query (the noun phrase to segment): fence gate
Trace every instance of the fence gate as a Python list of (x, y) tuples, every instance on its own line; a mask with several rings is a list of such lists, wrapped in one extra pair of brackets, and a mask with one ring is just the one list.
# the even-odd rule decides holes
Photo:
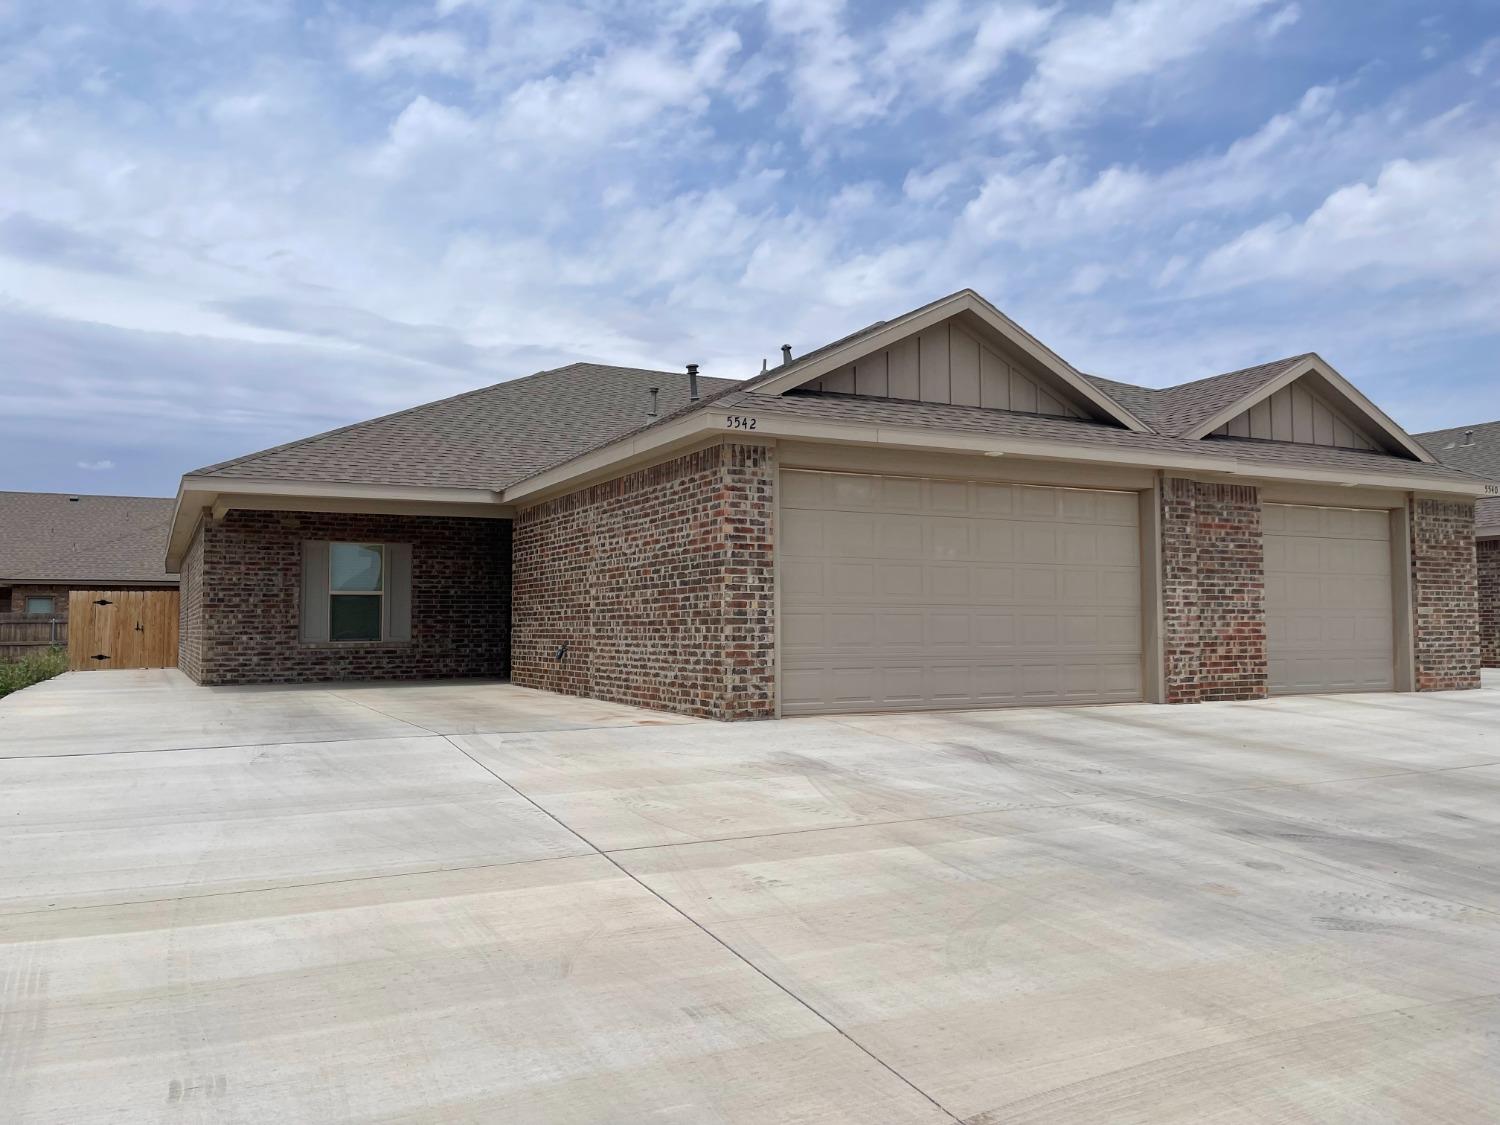
[(83, 670), (99, 668), (152, 668), (176, 666), (178, 657), (178, 620), (179, 592), (174, 589), (113, 591), (71, 591), (69, 601), (68, 646), (70, 670)]

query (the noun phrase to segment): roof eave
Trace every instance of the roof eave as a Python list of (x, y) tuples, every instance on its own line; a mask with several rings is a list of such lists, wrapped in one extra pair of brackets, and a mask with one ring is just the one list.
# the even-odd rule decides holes
[[(1458, 478), (1436, 479), (1415, 475), (1278, 464), (1215, 454), (1191, 454), (1040, 439), (1005, 437), (919, 426), (905, 426), (863, 422), (811, 420), (741, 407), (745, 412), (734, 417), (756, 420), (754, 439), (781, 438), (892, 446), (939, 451), (1117, 465), (1188, 472), (1474, 496), (1485, 495), (1485, 483)], [(506, 503), (529, 506), (624, 470), (628, 463), (659, 457), (714, 437), (749, 437), (743, 429), (711, 422), (696, 413), (664, 427), (644, 433), (630, 443), (617, 443), (513, 485), (503, 493)]]
[(406, 503), (462, 506), (470, 510), (492, 510), (500, 506), (499, 493), (489, 488), (396, 485), (287, 479), (283, 480), (188, 474), (181, 478), (168, 539), (166, 563), (173, 570), (180, 565), (205, 509), (211, 509), (225, 496), (276, 497), (363, 502), (389, 501)]

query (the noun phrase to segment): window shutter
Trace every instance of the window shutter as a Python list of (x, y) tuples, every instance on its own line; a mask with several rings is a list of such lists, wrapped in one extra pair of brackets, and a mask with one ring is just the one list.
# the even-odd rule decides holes
[(397, 641), (409, 641), (411, 637), (411, 590), (412, 552), (410, 544), (386, 544), (385, 548), (387, 572), (386, 585), (386, 639)]
[(300, 634), (303, 641), (314, 642), (329, 640), (330, 632), (328, 572), (329, 558), (329, 541), (305, 541), (302, 545), (301, 618)]

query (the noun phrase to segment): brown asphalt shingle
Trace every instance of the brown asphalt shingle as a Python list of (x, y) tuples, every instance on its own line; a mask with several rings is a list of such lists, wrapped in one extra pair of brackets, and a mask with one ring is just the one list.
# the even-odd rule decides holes
[(176, 503), (173, 498), (81, 495), (50, 493), (0, 492), (0, 582), (94, 583), (176, 582), (176, 575), (167, 573), (164, 567), (168, 530)]
[(1094, 376), (1087, 376), (1096, 386), (1119, 401), (1160, 433), (1177, 436), (1185, 433), (1227, 406), (1277, 378), (1293, 366), (1310, 357), (1311, 353), (1304, 353), (1243, 369), (1161, 389), (1147, 388)]
[[(647, 426), (650, 387), (659, 387), (659, 417), (689, 406), (686, 374), (579, 363), (483, 388), (206, 467), (189, 475), (392, 485), (498, 489)], [(737, 385), (737, 381), (700, 377), (700, 392), (707, 397)]]

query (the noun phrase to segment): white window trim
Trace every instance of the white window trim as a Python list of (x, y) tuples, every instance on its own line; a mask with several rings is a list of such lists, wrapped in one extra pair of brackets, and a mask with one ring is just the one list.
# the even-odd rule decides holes
[[(389, 565), (387, 544), (377, 543), (333, 540), (328, 542), (327, 578), (329, 643), (340, 644), (368, 644), (387, 641), (389, 631), (387, 605), (389, 578)], [(335, 549), (339, 546), (353, 546), (376, 551), (380, 554), (380, 586), (379, 590), (341, 591), (335, 589), (333, 579), (333, 568)], [(333, 607), (335, 599), (341, 597), (368, 597), (379, 596), (379, 635), (374, 638), (355, 638), (333, 639)]]
[[(50, 614), (55, 614), (57, 611), (56, 604), (57, 600), (55, 596), (33, 596), (27, 595), (23, 604), (25, 613)], [(29, 608), (32, 601), (44, 601), (48, 603), (48, 608), (43, 610), (33, 610)]]

